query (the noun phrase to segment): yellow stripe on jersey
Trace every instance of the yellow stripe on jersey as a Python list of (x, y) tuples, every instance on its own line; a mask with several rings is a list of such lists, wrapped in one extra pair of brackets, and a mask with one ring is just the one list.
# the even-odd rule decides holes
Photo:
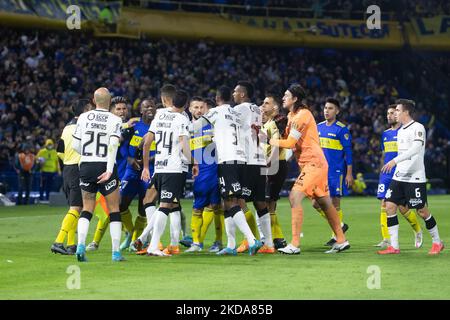
[(134, 147), (138, 147), (140, 144), (143, 138), (139, 136), (133, 135), (133, 136), (130, 141), (130, 146)]
[(212, 135), (204, 135), (199, 137), (193, 138), (190, 139), (190, 149), (193, 150), (200, 149), (205, 147), (212, 143)]
[(398, 145), (396, 141), (388, 141), (383, 143), (384, 145), (384, 151), (387, 152), (398, 152)]
[(320, 138), (320, 144), (322, 148), (330, 149), (335, 150), (343, 150), (343, 147), (340, 141), (339, 140), (321, 137)]

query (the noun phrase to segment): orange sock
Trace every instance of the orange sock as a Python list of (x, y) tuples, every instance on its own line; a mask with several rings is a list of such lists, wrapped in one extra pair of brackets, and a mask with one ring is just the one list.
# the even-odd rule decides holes
[(292, 245), (296, 246), (297, 248), (300, 244), (300, 235), (302, 230), (303, 216), (303, 210), (301, 206), (299, 207), (291, 208), (292, 236), (292, 242), (291, 240)]

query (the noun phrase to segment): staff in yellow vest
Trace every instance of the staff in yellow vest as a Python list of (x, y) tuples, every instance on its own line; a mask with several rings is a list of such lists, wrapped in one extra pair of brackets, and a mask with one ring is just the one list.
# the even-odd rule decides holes
[[(48, 202), (49, 198), (49, 194), (51, 190), (53, 183), (56, 174), (61, 175), (61, 171), (59, 166), (57, 153), (54, 147), (54, 143), (52, 139), (47, 139), (45, 143), (44, 148), (39, 151), (37, 155), (37, 160), (40, 166), (41, 175), (40, 196), (40, 201), (44, 201), (44, 200)], [(45, 192), (45, 198), (44, 195), (44, 190)]]

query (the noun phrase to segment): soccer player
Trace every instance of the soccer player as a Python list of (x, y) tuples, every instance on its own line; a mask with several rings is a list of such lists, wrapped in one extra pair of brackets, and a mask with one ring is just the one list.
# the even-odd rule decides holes
[(332, 203), (329, 195), (327, 179), (328, 179), (328, 165), (320, 145), (319, 137), (315, 120), (311, 112), (302, 100), (307, 96), (303, 87), (297, 84), (293, 84), (287, 89), (283, 98), (283, 107), (289, 110), (288, 118), (287, 139), (272, 139), (269, 141), (270, 145), (285, 148), (295, 148), (295, 154), (301, 171), (299, 176), (293, 186), (289, 196), (291, 206), (292, 222), (292, 241), (284, 248), (277, 249), (279, 252), (287, 254), (300, 254), (300, 237), (303, 221), (303, 215), (302, 200), (306, 197), (316, 200), (326, 215), (331, 228), (336, 236), (336, 241), (327, 253), (337, 253), (350, 248), (350, 244), (346, 239), (341, 227), (338, 214)]
[[(396, 105), (394, 104), (389, 106), (387, 113), (387, 122), (391, 127), (383, 132), (382, 136), (381, 147), (382, 153), (381, 167), (383, 166), (393, 159), (398, 155), (397, 138), (399, 129), (401, 128), (401, 124), (397, 120), (395, 116)], [(390, 239), (387, 224), (387, 219), (385, 198), (386, 192), (391, 182), (395, 169), (394, 167), (392, 172), (386, 173), (380, 172), (377, 197), (381, 202), (381, 211), (380, 218), (381, 232), (383, 239), (376, 247), (387, 248), (390, 244)], [(413, 229), (415, 236), (415, 248), (421, 248), (423, 241), (423, 235), (420, 224), (418, 223), (415, 211), (409, 210), (407, 206), (399, 205), (398, 207), (400, 212), (406, 219)]]
[[(277, 169), (275, 174), (267, 174), (266, 199), (271, 221), (271, 228), (275, 250), (287, 246), (280, 224), (279, 224), (276, 210), (277, 208), (277, 202), (280, 198), (279, 195), (287, 175), (288, 169), (286, 158), (286, 149), (273, 147), (264, 143), (265, 153), (269, 169), (274, 164), (273, 168)], [(280, 114), (280, 109), (281, 103), (275, 95), (271, 94), (267, 94), (263, 102), (262, 109), (263, 130), (267, 137), (267, 141), (272, 138), (276, 139), (280, 139), (284, 131), (287, 120), (285, 116)]]
[[(62, 222), (60, 230), (54, 242), (50, 248), (53, 253), (67, 254), (72, 255), (76, 253), (75, 236), (75, 232), (80, 214), (83, 205), (79, 180), (79, 166), (80, 156), (73, 148), (72, 144), (73, 138), (72, 136), (74, 132), (78, 118), (82, 113), (93, 109), (93, 106), (88, 99), (81, 99), (74, 102), (71, 107), (74, 117), (64, 128), (61, 137), (57, 145), (57, 153), (63, 164), (63, 190), (66, 196), (69, 205), (69, 209)], [(67, 249), (62, 246), (67, 236)]]
[[(262, 231), (265, 237), (264, 245), (260, 250), (261, 253), (275, 253), (272, 236), (270, 221), (270, 216), (265, 199), (266, 179), (265, 171), (266, 165), (266, 160), (263, 152), (260, 134), (262, 126), (262, 117), (260, 108), (256, 105), (250, 102), (253, 96), (254, 89), (252, 84), (247, 81), (239, 81), (233, 92), (233, 99), (236, 104), (233, 109), (239, 114), (241, 124), (240, 131), (241, 142), (246, 156), (246, 164), (244, 172), (244, 178), (242, 186), (242, 197), (239, 204), (245, 213), (249, 226), (253, 225), (252, 233), (256, 234), (256, 222), (251, 211), (247, 207), (246, 202), (252, 201), (260, 223)], [(245, 252), (250, 247), (246, 238), (237, 250), (238, 253)]]
[[(325, 155), (328, 165), (328, 184), (332, 202), (339, 215), (342, 229), (344, 233), (348, 230), (348, 225), (343, 222), (343, 211), (341, 207), (341, 197), (348, 195), (347, 188), (351, 187), (354, 181), (352, 173), (352, 137), (347, 127), (341, 122), (336, 120), (340, 110), (340, 104), (338, 100), (330, 97), (325, 100), (324, 113), (325, 120), (317, 125), (320, 140), (320, 144)], [(317, 202), (313, 200), (313, 206), (323, 218), (327, 219), (325, 214)], [(331, 239), (324, 245), (332, 246), (336, 241), (334, 234)]]
[[(149, 255), (162, 256), (171, 256), (171, 249), (167, 253), (158, 249), (160, 238), (165, 228), (168, 216), (170, 215), (171, 242), (170, 247), (177, 246), (181, 230), (181, 219), (180, 212), (172, 210), (180, 207), (178, 206), (182, 195), (185, 176), (183, 172), (183, 155), (187, 160), (191, 161), (191, 155), (189, 147), (189, 120), (181, 114), (187, 102), (188, 96), (184, 91), (177, 91), (173, 101), (174, 106), (170, 109), (168, 108), (158, 113), (156, 118), (150, 126), (149, 133), (145, 137), (143, 149), (143, 169), (141, 177), (144, 181), (150, 180), (149, 161), (149, 150), (153, 141), (156, 140), (155, 173), (152, 178), (152, 182), (159, 194), (159, 198), (160, 206), (155, 212), (153, 232), (150, 244), (147, 250)], [(194, 178), (198, 173), (198, 165), (194, 164), (192, 172)]]
[[(148, 188), (149, 184), (140, 179), (142, 167), (142, 154), (139, 148), (145, 134), (148, 132), (150, 125), (154, 118), (156, 113), (156, 103), (151, 99), (144, 99), (140, 105), (141, 120), (134, 124), (134, 133), (129, 143), (127, 164), (125, 173), (121, 181), (120, 194), (121, 194), (120, 209), (122, 215), (129, 213), (129, 206), (137, 194), (138, 196), (138, 215), (135, 220), (132, 241), (136, 240), (146, 226), (146, 217), (143, 205), (143, 199)], [(150, 147), (150, 161), (153, 161), (155, 153), (155, 143)], [(153, 165), (149, 164), (150, 172), (153, 173)], [(134, 247), (129, 248), (134, 251)]]
[[(190, 146), (193, 156), (199, 164), (199, 173), (195, 180), (193, 185), (194, 199), (191, 223), (193, 242), (192, 246), (185, 252), (195, 252), (202, 251), (204, 239), (209, 226), (213, 220), (216, 212), (221, 210), (220, 202), (221, 203), (218, 183), (217, 170), (217, 163), (215, 157), (214, 145), (212, 139), (212, 126), (209, 124), (204, 126), (199, 134), (191, 136)], [(207, 103), (200, 97), (193, 97), (190, 102), (189, 110), (192, 116), (194, 122), (209, 111)], [(221, 250), (222, 243), (216, 241), (212, 247), (216, 247), (209, 252), (217, 252)]]
[(398, 235), (399, 226), (396, 212), (399, 205), (407, 206), (410, 208), (417, 209), (417, 213), (425, 220), (426, 227), (432, 238), (432, 247), (428, 254), (433, 255), (437, 255), (444, 249), (444, 245), (440, 239), (437, 224), (435, 219), (430, 213), (427, 204), (427, 200), (426, 179), (424, 161), (426, 134), (425, 129), (423, 125), (413, 120), (413, 116), (415, 109), (415, 102), (407, 99), (398, 99), (396, 102), (396, 116), (397, 120), (402, 126), (398, 131), (397, 137), (398, 153), (396, 157), (385, 164), (382, 169), (382, 173), (390, 173), (395, 166), (395, 171), (391, 182), (385, 196), (388, 232), (389, 232), (391, 244), (384, 250), (378, 251), (379, 254), (400, 254)]
[(225, 212), (224, 214), (225, 228), (227, 236), (227, 246), (217, 253), (219, 255), (237, 255), (235, 233), (236, 225), (248, 241), (249, 245), (249, 254), (254, 255), (263, 245), (255, 236), (248, 225), (243, 211), (238, 202), (238, 198), (242, 198), (242, 183), (245, 169), (246, 157), (240, 136), (240, 127), (241, 129), (240, 115), (228, 103), (231, 99), (231, 90), (227, 87), (223, 86), (218, 89), (217, 93), (216, 100), (223, 103), (212, 109), (193, 124), (194, 134), (199, 133), (206, 124), (211, 124), (213, 128), (213, 133), (216, 146), (220, 192), (224, 202)]
[[(119, 148), (117, 154), (116, 161), (119, 180), (120, 182), (124, 175), (127, 163), (129, 143), (134, 131), (133, 125), (140, 119), (138, 118), (130, 118), (128, 121), (128, 107), (126, 98), (121, 96), (117, 96), (111, 99), (111, 103), (110, 112), (122, 119), (122, 128)], [(95, 231), (93, 240), (86, 248), (87, 251), (93, 251), (98, 250), (101, 241), (110, 221), (105, 198), (99, 193), (97, 193), (96, 200), (96, 206), (94, 212), (99, 219)], [(122, 222), (125, 227), (127, 236), (126, 237), (123, 246), (128, 246), (131, 237), (130, 233), (133, 229), (132, 217), (130, 212), (125, 212), (122, 216)]]
[(111, 96), (107, 88), (100, 88), (95, 91), (94, 96), (95, 109), (80, 115), (73, 137), (73, 148), (81, 155), (79, 168), (80, 172), (80, 186), (82, 191), (83, 207), (78, 224), (78, 243), (76, 255), (79, 262), (87, 261), (86, 254), (85, 242), (96, 201), (96, 195), (98, 191), (105, 197), (110, 215), (110, 230), (112, 242), (112, 261), (124, 261), (119, 250), (122, 225), (119, 209), (119, 197), (117, 169), (115, 163), (116, 156), (120, 141), (122, 122), (120, 118), (109, 112)]

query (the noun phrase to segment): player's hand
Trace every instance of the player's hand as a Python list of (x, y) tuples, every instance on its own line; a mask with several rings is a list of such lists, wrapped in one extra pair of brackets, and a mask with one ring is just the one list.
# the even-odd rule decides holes
[(98, 182), (96, 183), (101, 184), (107, 182), (110, 178), (112, 174), (111, 172), (105, 172), (98, 177)]
[(131, 118), (127, 123), (127, 124), (129, 128), (134, 126), (136, 122), (137, 123), (139, 120), (139, 118)]
[(145, 168), (142, 170), (141, 179), (142, 180), (146, 182), (148, 182), (150, 180), (150, 176), (148, 168)]
[(351, 187), (354, 183), (354, 179), (352, 175), (353, 174), (347, 174), (345, 179), (346, 183), (347, 188), (348, 187)]
[(199, 169), (198, 164), (194, 164), (192, 168), (192, 176), (195, 180), (195, 177), (197, 177), (199, 173)]
[(392, 170), (394, 166), (395, 168), (396, 164), (394, 160), (392, 160), (390, 161), (383, 166), (381, 170), (382, 173), (390, 173)]
[(269, 141), (269, 144), (272, 146), (277, 146), (277, 145), (276, 141), (279, 139), (275, 139), (271, 138)]

